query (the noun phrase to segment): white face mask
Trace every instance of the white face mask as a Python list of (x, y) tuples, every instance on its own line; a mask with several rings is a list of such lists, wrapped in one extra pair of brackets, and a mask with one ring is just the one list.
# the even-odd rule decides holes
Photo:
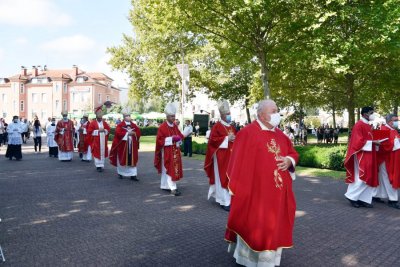
[(270, 115), (271, 116), (271, 120), (270, 118), (269, 125), (270, 123), (273, 127), (277, 127), (280, 123), (281, 119), (281, 117), (279, 113), (275, 113)]
[(375, 119), (375, 114), (371, 114), (370, 116), (369, 114), (369, 121), (374, 121)]

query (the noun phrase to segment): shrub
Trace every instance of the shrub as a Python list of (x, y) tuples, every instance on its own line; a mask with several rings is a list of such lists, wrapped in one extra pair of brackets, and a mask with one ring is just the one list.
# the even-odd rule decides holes
[(313, 146), (294, 147), (299, 154), (299, 166), (319, 168), (329, 169), (336, 170), (344, 170), (344, 165), (343, 165), (347, 149), (347, 146), (343, 145), (334, 146), (332, 145), (311, 145)]
[[(150, 127), (140, 127), (141, 135), (144, 136), (153, 136), (157, 135), (157, 133), (158, 127), (152, 126), (148, 126)], [(110, 141), (112, 141), (115, 135), (115, 127), (113, 128), (111, 128), (109, 138)]]

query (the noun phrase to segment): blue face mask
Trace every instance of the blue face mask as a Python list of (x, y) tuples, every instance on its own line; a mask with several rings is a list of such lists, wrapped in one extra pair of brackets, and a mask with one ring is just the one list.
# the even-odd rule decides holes
[(398, 128), (398, 121), (394, 121), (393, 124), (393, 128)]
[(226, 122), (229, 123), (231, 122), (231, 115), (226, 115)]

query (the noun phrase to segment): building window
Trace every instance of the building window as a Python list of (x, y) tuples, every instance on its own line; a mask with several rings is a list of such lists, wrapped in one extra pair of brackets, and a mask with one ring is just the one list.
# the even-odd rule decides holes
[(58, 92), (59, 88), (59, 84), (57, 83), (55, 83), (55, 91)]
[(24, 94), (24, 84), (21, 83), (20, 86), (20, 94)]
[(63, 87), (64, 93), (67, 93), (67, 83), (63, 83)]
[(47, 94), (46, 93), (42, 93), (42, 103), (47, 103)]
[(47, 110), (41, 110), (41, 118), (44, 119), (47, 117)]
[(5, 104), (7, 103), (7, 95), (3, 93), (2, 96), (2, 103)]
[(78, 77), (77, 79), (77, 83), (83, 83), (84, 82), (84, 78), (82, 77)]
[(102, 103), (101, 94), (98, 94), (98, 102), (100, 105), (101, 101)]
[(39, 94), (37, 93), (32, 93), (32, 102), (34, 103), (38, 103), (39, 101)]
[(17, 112), (17, 103), (14, 99), (13, 104), (13, 111), (16, 112)]
[(24, 110), (24, 101), (20, 101), (20, 111), (23, 112)]
[(106, 101), (109, 101), (110, 100), (110, 96), (108, 94), (106, 97)]
[(67, 111), (67, 100), (63, 100), (63, 111)]
[(60, 105), (58, 104), (60, 104), (58, 99), (57, 101), (56, 99), (55, 104), (55, 109), (56, 111), (60, 111)]

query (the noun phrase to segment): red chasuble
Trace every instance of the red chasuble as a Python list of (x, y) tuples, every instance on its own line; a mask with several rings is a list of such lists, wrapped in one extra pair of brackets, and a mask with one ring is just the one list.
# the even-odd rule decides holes
[(292, 180), (289, 171), (279, 171), (277, 165), (277, 158), (288, 156), (298, 162), (298, 155), (288, 137), (280, 130), (270, 131), (262, 130), (256, 120), (237, 134), (227, 171), (229, 179), (229, 188), (232, 194), (230, 210), (225, 237), (229, 242), (236, 242), (236, 235), (240, 236), (251, 249), (258, 252), (293, 246), (292, 236), (294, 224), (296, 205), (295, 197), (292, 188)]
[[(177, 146), (175, 141), (171, 146), (164, 146), (166, 137), (171, 137), (174, 135), (180, 136), (183, 141), (184, 136), (183, 135), (175, 124), (171, 127), (169, 127), (166, 121), (159, 126), (157, 133), (155, 154), (154, 163), (155, 168), (157, 168), (159, 174), (162, 172), (162, 163), (165, 166), (167, 174), (171, 177), (172, 181), (178, 181), (183, 177), (182, 164), (181, 154), (180, 147)], [(162, 158), (162, 149), (164, 149), (164, 162), (161, 162)]]
[(57, 122), (55, 133), (55, 140), (61, 152), (69, 152), (74, 150), (73, 143), (73, 139), (75, 130), (73, 122), (71, 120), (65, 121), (61, 120)]
[[(115, 166), (117, 166), (117, 157), (121, 166), (136, 166), (138, 159), (139, 140), (141, 135), (140, 129), (136, 124), (132, 122), (129, 126), (123, 121), (116, 126), (115, 134), (110, 152), (110, 163)], [(123, 139), (128, 131), (129, 128), (133, 130), (137, 134), (132, 136), (132, 141), (129, 149), (129, 142)], [(131, 153), (128, 152), (131, 151)]]
[(344, 165), (346, 169), (346, 183), (352, 183), (355, 181), (354, 172), (354, 160), (353, 156), (357, 156), (358, 163), (359, 167), (359, 174), (360, 180), (364, 181), (368, 185), (372, 187), (376, 187), (379, 185), (378, 176), (377, 159), (375, 145), (372, 145), (372, 151), (363, 151), (362, 149), (365, 144), (369, 141), (373, 140), (372, 127), (368, 124), (360, 120), (354, 126), (352, 130)]
[(390, 132), (389, 140), (383, 142), (380, 147), (378, 154), (378, 164), (385, 163), (387, 172), (389, 177), (389, 181), (394, 189), (400, 189), (400, 149), (393, 152), (395, 138), (400, 138), (400, 136), (396, 130), (389, 127), (385, 125), (381, 125), (381, 130), (386, 130)]
[(216, 155), (218, 164), (218, 169), (219, 175), (221, 182), (221, 186), (226, 189), (228, 185), (228, 179), (226, 173), (232, 149), (233, 142), (228, 142), (228, 148), (219, 148), (229, 133), (232, 133), (236, 135), (236, 129), (232, 126), (224, 126), (221, 122), (217, 122), (212, 128), (211, 132), (207, 146), (207, 151), (204, 165), (204, 169), (209, 179), (210, 186), (211, 185), (215, 184), (214, 163), (213, 157)]
[[(83, 134), (83, 133), (84, 132), (79, 130), (79, 135), (78, 152), (81, 153), (87, 153), (89, 144), (89, 136), (88, 134)], [(81, 125), (81, 127), (86, 129), (86, 133), (87, 133), (88, 129), (89, 123), (87, 120), (85, 123)]]
[[(92, 120), (89, 125), (88, 129), (89, 141), (90, 139), (89, 144), (91, 147), (91, 151), (94, 157), (98, 159), (102, 158), (101, 157), (100, 142), (100, 133), (98, 133), (97, 137), (92, 135), (95, 130), (99, 130), (99, 126), (97, 120)], [(107, 134), (105, 134), (104, 141), (105, 145), (104, 156), (105, 158), (108, 157), (108, 144), (107, 146), (108, 140), (108, 135), (110, 131), (110, 127), (107, 123), (107, 122), (103, 120), (102, 123), (103, 123), (103, 127), (106, 131), (107, 129)]]

